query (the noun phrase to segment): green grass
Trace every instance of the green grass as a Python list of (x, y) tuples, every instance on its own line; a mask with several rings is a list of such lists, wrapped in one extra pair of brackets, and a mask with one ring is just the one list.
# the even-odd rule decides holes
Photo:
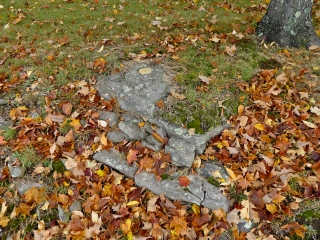
[(13, 153), (13, 157), (18, 159), (22, 164), (22, 167), (27, 170), (31, 168), (33, 166), (42, 161), (42, 157), (36, 152), (36, 150), (31, 147), (28, 147), (22, 150), (23, 151), (15, 152)]

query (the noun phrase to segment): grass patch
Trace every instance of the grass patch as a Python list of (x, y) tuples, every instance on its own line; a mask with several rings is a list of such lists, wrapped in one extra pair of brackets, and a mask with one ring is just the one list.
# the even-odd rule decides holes
[(18, 159), (22, 165), (23, 168), (27, 170), (31, 168), (33, 166), (42, 161), (42, 157), (36, 152), (36, 150), (30, 147), (28, 147), (23, 150), (19, 152), (15, 152), (13, 153), (13, 157)]

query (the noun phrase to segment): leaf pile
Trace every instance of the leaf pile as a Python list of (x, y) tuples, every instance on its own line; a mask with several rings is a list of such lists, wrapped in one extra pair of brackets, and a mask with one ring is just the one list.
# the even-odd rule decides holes
[[(253, 78), (250, 83), (242, 82), (237, 83), (241, 90), (250, 95), (251, 105), (246, 107), (241, 104), (238, 108), (238, 114), (230, 118), (233, 128), (224, 131), (221, 137), (213, 140), (210, 147), (206, 150), (216, 157), (226, 166), (232, 179), (231, 184), (236, 190), (236, 195), (243, 195), (243, 199), (234, 203), (234, 209), (228, 214), (227, 221), (237, 224), (242, 220), (251, 221), (259, 224), (256, 230), (247, 234), (247, 239), (256, 239), (254, 233), (259, 233), (260, 237), (272, 234), (270, 223), (280, 218), (284, 221), (285, 217), (293, 216), (306, 199), (320, 198), (319, 186), (320, 180), (319, 168), (320, 153), (319, 149), (320, 129), (320, 107), (311, 96), (312, 89), (306, 88), (299, 89), (297, 85), (302, 82), (306, 83), (310, 82), (303, 76), (303, 72), (298, 76), (290, 72), (283, 72), (277, 75), (275, 70), (264, 70)], [(306, 229), (298, 223), (291, 223), (291, 225), (285, 225), (281, 228), (302, 238)]]

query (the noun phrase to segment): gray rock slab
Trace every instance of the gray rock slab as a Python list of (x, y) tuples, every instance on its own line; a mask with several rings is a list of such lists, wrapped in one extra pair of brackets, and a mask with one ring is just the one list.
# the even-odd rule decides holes
[(36, 182), (26, 181), (22, 182), (18, 182), (16, 185), (17, 189), (19, 194), (22, 195), (27, 191), (33, 187), (40, 188), (44, 187), (43, 186), (43, 185)]
[(126, 121), (123, 121), (118, 124), (119, 129), (128, 136), (129, 139), (127, 140), (142, 140), (145, 138), (145, 134), (142, 131), (138, 125), (138, 123)]
[[(169, 94), (169, 84), (164, 79), (164, 69), (160, 65), (141, 63), (134, 66), (125, 74), (121, 74), (103, 78), (98, 81), (97, 87), (100, 95), (108, 99), (116, 97), (121, 108), (126, 111), (137, 113), (143, 116), (152, 116), (155, 112), (157, 108), (155, 103)], [(142, 74), (138, 71), (144, 68), (152, 68), (151, 72), (147, 74)]]
[(117, 125), (119, 120), (119, 118), (117, 114), (118, 113), (107, 111), (99, 111), (99, 120), (103, 120), (107, 122), (110, 127), (113, 127)]
[(107, 137), (108, 139), (114, 143), (118, 143), (122, 142), (125, 138), (126, 137), (124, 133), (119, 130), (114, 130), (116, 131), (112, 131), (108, 132)]
[(24, 172), (25, 172), (24, 168), (20, 166), (14, 166), (10, 163), (9, 162), (8, 166), (10, 173), (11, 177), (14, 178), (20, 178), (24, 176)]
[(197, 175), (192, 175), (188, 176), (190, 182), (188, 186), (184, 187), (180, 186), (178, 178), (173, 180), (169, 179), (158, 181), (153, 173), (148, 173), (144, 171), (135, 175), (134, 179), (137, 186), (146, 188), (158, 195), (163, 193), (169, 199), (182, 201), (189, 202), (204, 206), (210, 209), (217, 209), (221, 208), (228, 212), (229, 204), (228, 199), (224, 196), (218, 188), (206, 182), (206, 180)]
[(165, 147), (165, 151), (166, 153), (170, 152), (170, 156), (172, 160), (172, 163), (178, 166), (180, 166), (191, 167), (195, 157), (195, 146), (184, 140), (176, 137), (171, 137), (168, 143)]
[(206, 162), (199, 168), (197, 168), (197, 173), (203, 177), (203, 178), (207, 179), (211, 177), (212, 177), (212, 172), (217, 171), (221, 174), (221, 177), (227, 180), (229, 176), (227, 172), (224, 167), (218, 164), (219, 163), (211, 162)]
[(93, 157), (93, 159), (109, 166), (117, 170), (123, 174), (128, 177), (133, 178), (137, 170), (137, 166), (133, 164), (130, 165), (126, 160), (124, 156), (119, 152), (114, 149), (110, 149), (109, 151), (103, 150), (99, 152), (96, 153)]

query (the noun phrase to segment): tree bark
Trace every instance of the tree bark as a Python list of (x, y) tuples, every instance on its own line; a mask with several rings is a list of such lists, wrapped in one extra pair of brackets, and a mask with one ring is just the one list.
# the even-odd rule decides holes
[(320, 41), (315, 32), (313, 27), (311, 15), (313, 0), (271, 0), (266, 14), (258, 24), (256, 31), (257, 35), (261, 41), (268, 42), (277, 42), (280, 46), (297, 47), (309, 47), (315, 45), (320, 47)]

